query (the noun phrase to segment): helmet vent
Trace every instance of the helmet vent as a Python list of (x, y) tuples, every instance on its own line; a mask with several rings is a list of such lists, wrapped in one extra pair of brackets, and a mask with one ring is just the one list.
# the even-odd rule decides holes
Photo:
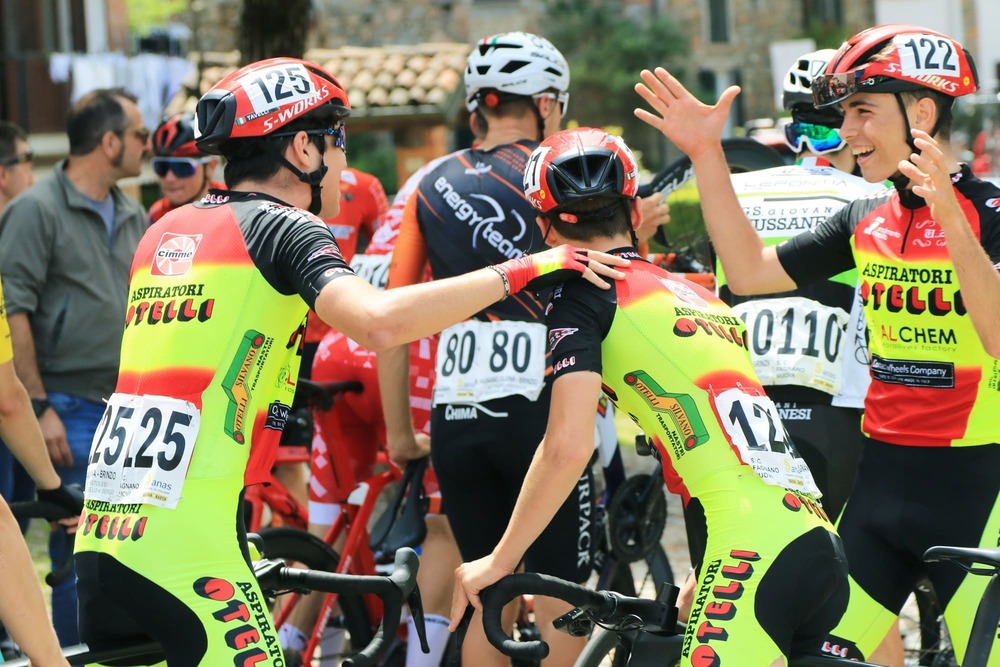
[(509, 61), (502, 67), (500, 71), (504, 73), (512, 73), (524, 68), (530, 64), (526, 61)]

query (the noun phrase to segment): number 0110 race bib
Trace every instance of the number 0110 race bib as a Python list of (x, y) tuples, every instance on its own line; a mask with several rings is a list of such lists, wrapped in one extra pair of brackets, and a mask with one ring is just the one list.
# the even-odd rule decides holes
[(521, 395), (536, 401), (544, 386), (546, 328), (544, 324), (515, 321), (499, 321), (495, 322), (467, 321), (451, 327), (442, 332), (437, 349), (436, 370), (437, 374), (434, 392), (434, 405), (449, 403), (479, 402), (512, 395)]
[(200, 413), (193, 403), (162, 396), (140, 396), (117, 393), (112, 395), (94, 437), (87, 471), (86, 494), (88, 498), (114, 503), (130, 503), (147, 504), (174, 509), (182, 496), (183, 485), (191, 459), (200, 422)]

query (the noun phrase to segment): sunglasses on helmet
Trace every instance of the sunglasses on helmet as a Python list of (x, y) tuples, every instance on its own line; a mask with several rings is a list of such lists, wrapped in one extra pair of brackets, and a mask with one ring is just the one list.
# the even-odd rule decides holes
[(206, 163), (212, 158), (188, 158), (154, 157), (151, 161), (152, 168), (156, 175), (161, 178), (166, 177), (168, 172), (173, 172), (177, 178), (188, 178), (195, 175), (198, 166)]
[(862, 70), (856, 70), (852, 72), (832, 74), (825, 74), (815, 77), (811, 83), (814, 105), (818, 108), (834, 105), (858, 91), (858, 82), (862, 74)]
[(791, 122), (784, 126), (785, 140), (789, 147), (796, 152), (801, 152), (803, 143), (807, 144), (811, 152), (818, 154), (823, 154), (833, 152), (842, 148), (845, 142), (841, 138), (837, 129), (815, 124), (802, 122)]

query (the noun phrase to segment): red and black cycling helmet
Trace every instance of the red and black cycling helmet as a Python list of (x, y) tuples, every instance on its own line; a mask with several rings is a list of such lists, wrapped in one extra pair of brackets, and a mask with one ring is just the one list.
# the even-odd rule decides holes
[(869, 28), (848, 39), (834, 54), (824, 72), (812, 80), (812, 89), (815, 107), (825, 107), (835, 104), (858, 92), (893, 93), (929, 89), (953, 98), (976, 92), (979, 86), (978, 77), (973, 59), (967, 50), (957, 41), (938, 32), (918, 26), (906, 24), (887, 24)]
[[(600, 129), (582, 127), (560, 131), (543, 140), (529, 158), (523, 181), (525, 195), (534, 208), (546, 215), (576, 201), (602, 196), (629, 199), (635, 198), (638, 188), (639, 170), (633, 154), (621, 138)], [(573, 216), (559, 217), (565, 222), (576, 222)]]
[(165, 119), (156, 129), (152, 136), (153, 155), (160, 157), (198, 157), (200, 153), (195, 141), (195, 118), (193, 114), (178, 114)]
[(334, 76), (318, 65), (295, 58), (283, 57), (264, 60), (243, 67), (225, 77), (199, 100), (196, 110), (198, 132), (197, 145), (202, 152), (220, 155), (223, 144), (232, 139), (263, 137), (271, 134), (300, 117), (324, 108), (330, 112), (329, 119), (331, 124), (348, 116), (350, 109), (347, 93)]

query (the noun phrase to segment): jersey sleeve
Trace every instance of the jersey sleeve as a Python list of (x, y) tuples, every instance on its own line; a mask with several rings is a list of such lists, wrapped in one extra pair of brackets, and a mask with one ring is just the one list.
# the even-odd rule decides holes
[(354, 275), (353, 271), (346, 262), (329, 228), (320, 220), (312, 216), (277, 216), (265, 213), (254, 217), (244, 229), (247, 250), (255, 264), (272, 287), (282, 294), (298, 293), (310, 308), (314, 308), (316, 298), (326, 284), (343, 275)]
[(416, 284), (422, 281), (428, 258), (426, 244), (417, 219), (417, 194), (415, 193), (409, 197), (404, 208), (399, 234), (396, 240), (388, 275), (387, 288)]
[(609, 291), (600, 290), (583, 281), (571, 281), (560, 286), (553, 291), (547, 311), (548, 344), (553, 371), (553, 379), (568, 373), (584, 371), (602, 372), (601, 343), (610, 330), (616, 308), (614, 295), (606, 292), (614, 292), (614, 285)]
[(856, 207), (851, 204), (842, 208), (826, 220), (809, 231), (803, 232), (780, 244), (776, 248), (778, 258), (785, 271), (798, 287), (836, 275), (844, 271), (854, 268), (855, 262), (852, 251), (852, 239), (854, 228), (852, 213)]

